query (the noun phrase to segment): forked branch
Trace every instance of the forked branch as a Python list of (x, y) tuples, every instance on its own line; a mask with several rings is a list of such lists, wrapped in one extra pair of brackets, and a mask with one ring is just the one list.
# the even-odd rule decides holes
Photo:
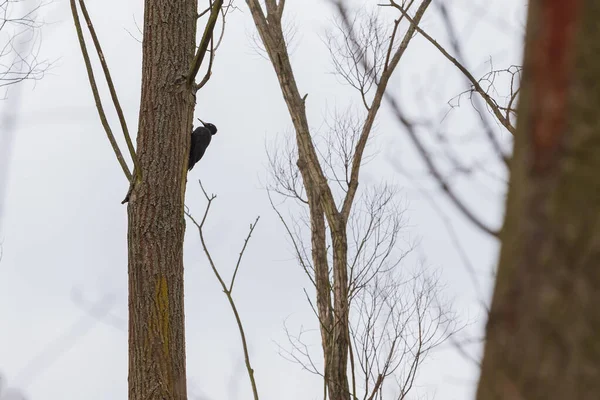
[(229, 286), (225, 281), (217, 268), (206, 243), (204, 235), (204, 225), (206, 221), (213, 201), (217, 196), (213, 194), (209, 196), (202, 185), (201, 181), (198, 182), (207, 201), (207, 205), (202, 219), (199, 224), (189, 212), (185, 210), (185, 214), (197, 228), (203, 249), (206, 255), (212, 270), (228, 300), (230, 306), (233, 312), (239, 331), (242, 344), (247, 373), (251, 384), (254, 400), (259, 400), (256, 382), (254, 375), (254, 371), (251, 365), (246, 336), (243, 325), (235, 301), (232, 296), (232, 292), (237, 274), (248, 243), (260, 217), (257, 217), (253, 224), (250, 224), (249, 232), (244, 241), (244, 244), (239, 254), (235, 268)]

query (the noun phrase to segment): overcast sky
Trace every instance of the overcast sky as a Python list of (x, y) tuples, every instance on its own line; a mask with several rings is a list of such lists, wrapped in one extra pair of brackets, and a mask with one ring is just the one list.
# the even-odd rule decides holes
[[(2, 171), (0, 186), (0, 238), (4, 254), (0, 266), (0, 371), (10, 386), (22, 389), (29, 400), (81, 399), (125, 399), (127, 394), (127, 284), (126, 207), (120, 204), (128, 187), (98, 119), (66, 0), (56, 0), (39, 14), (45, 21), (40, 57), (56, 60), (53, 68), (42, 81), (22, 85), (13, 141), (2, 136)], [(231, 271), (250, 223), (261, 215), (244, 260), (234, 294), (246, 327), (260, 394), (263, 399), (319, 399), (322, 392), (320, 380), (278, 355), (278, 344), (286, 345), (284, 322), (293, 330), (317, 327), (303, 290), (311, 285), (295, 261), (283, 227), (270, 207), (264, 187), (267, 175), (266, 147), (292, 126), (271, 65), (257, 53), (252, 37), (256, 33), (244, 1), (237, 2), (240, 9), (229, 16), (225, 40), (217, 56), (211, 81), (198, 95), (195, 116), (214, 123), (219, 130), (206, 154), (188, 177), (187, 204), (196, 216), (204, 210), (205, 202), (196, 183), (200, 178), (209, 192), (219, 194), (206, 227), (209, 245), (222, 271)], [(364, 168), (361, 180), (365, 186), (385, 181), (400, 185), (409, 223), (402, 235), (419, 242), (418, 257), (440, 274), (445, 297), (454, 301), (454, 309), (468, 326), (460, 337), (481, 338), (485, 317), (479, 301), (488, 301), (498, 244), (470, 226), (448, 205), (427, 176), (409, 141), (383, 106), (373, 144), (378, 156)], [(187, 356), (190, 399), (247, 399), (251, 397), (238, 336), (232, 314), (202, 252), (196, 230), (188, 223), (184, 248)], [(307, 106), (311, 127), (321, 127), (326, 110), (361, 100), (330, 73), (333, 67), (322, 38), (334, 14), (325, 0), (287, 1), (286, 16), (297, 28), (292, 62), (301, 92), (308, 93)], [(471, 69), (477, 77), (490, 70), (490, 58), (496, 69), (520, 63), (526, 6), (523, 0), (453, 0), (450, 7)], [(136, 130), (140, 92), (141, 39), (142, 0), (88, 0), (89, 7), (131, 130)], [(410, 115), (440, 124), (449, 100), (467, 87), (459, 74), (428, 42), (416, 37), (389, 85)], [(417, 393), (438, 400), (471, 399), (478, 376), (477, 367), (449, 344), (431, 354), (418, 378)], [(500, 226), (503, 207), (503, 185), (488, 179), (475, 184), (466, 179), (455, 181), (471, 207), (493, 226)], [(411, 169), (449, 216), (475, 268), (484, 292), (481, 300), (438, 214), (412, 181), (400, 172)], [(480, 129), (468, 100), (443, 121), (444, 131), (465, 136)], [(437, 12), (432, 6), (421, 26), (444, 44), (448, 44)], [(461, 159), (475, 159), (490, 149), (471, 144), (462, 148)], [(0, 103), (3, 112), (16, 105), (10, 97)]]

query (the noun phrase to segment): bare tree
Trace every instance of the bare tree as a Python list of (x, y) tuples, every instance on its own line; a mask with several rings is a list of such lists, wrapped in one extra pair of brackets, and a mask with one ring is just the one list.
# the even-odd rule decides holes
[[(124, 202), (128, 201), (129, 335), (129, 399), (187, 399), (183, 286), (184, 201), (186, 185), (187, 163), (196, 93), (210, 78), (215, 48), (221, 40), (215, 40), (213, 32), (220, 17), (224, 18), (231, 4), (225, 5), (222, 0), (210, 1), (207, 10), (199, 12), (196, 0), (178, 2), (173, 4), (148, 0), (144, 6), (142, 77), (141, 100), (136, 148), (134, 148), (107, 64), (84, 1), (71, 0), (73, 18), (93, 94), (102, 124), (130, 186)], [(134, 167), (132, 174), (116, 142), (105, 115), (79, 18), (79, 10), (83, 14), (102, 67)], [(197, 21), (206, 15), (207, 21), (201, 36), (200, 43), (196, 45)], [(200, 82), (195, 81), (207, 53), (209, 58), (205, 76)]]
[[(446, 2), (434, 2), (437, 13), (446, 36), (435, 38), (407, 13), (406, 3), (389, 0), (379, 6), (398, 11), (415, 27), (415, 31), (437, 50), (450, 67), (456, 69), (459, 78), (463, 78), (467, 88), (449, 101), (442, 110), (434, 108), (425, 100), (416, 109), (419, 114), (412, 116), (396, 97), (386, 94), (386, 99), (401, 126), (398, 133), (403, 133), (414, 146), (433, 185), (459, 214), (486, 236), (497, 239), (499, 235), (499, 222), (490, 222), (493, 218), (476, 210), (473, 192), (486, 197), (486, 208), (496, 208), (500, 213), (507, 186), (507, 174), (516, 120), (522, 68), (513, 61), (506, 67), (496, 67), (489, 57), (489, 71), (477, 79), (467, 66), (467, 58), (457, 34)], [(415, 166), (406, 164), (397, 156), (392, 162), (395, 168), (411, 180), (441, 219), (471, 281), (484, 311), (489, 313), (489, 301), (483, 295), (480, 284), (481, 274), (470, 260), (468, 246), (457, 233), (453, 220), (440, 205), (434, 191), (426, 189), (427, 184), (422, 183), (422, 175), (414, 174)], [(353, 19), (348, 5), (343, 0), (332, 1), (350, 33), (352, 42), (359, 42), (360, 33), (353, 28)], [(456, 126), (451, 125), (453, 114), (462, 107), (462, 116), (473, 120), (475, 128), (468, 133), (464, 119)], [(475, 365), (480, 364), (460, 342), (452, 341), (459, 353)], [(479, 334), (464, 341), (469, 345), (481, 345), (483, 341)], [(433, 90), (436, 86), (429, 77), (424, 90)], [(371, 60), (365, 57), (361, 61), (365, 69), (370, 67)], [(420, 94), (412, 94), (411, 98), (419, 100)], [(446, 48), (442, 45), (443, 41), (449, 43)], [(463, 107), (465, 102), (469, 107)]]
[(3, 91), (2, 97), (6, 96), (8, 87), (26, 80), (40, 80), (50, 65), (49, 61), (38, 58), (40, 47), (40, 30), (42, 23), (36, 19), (37, 13), (44, 3), (40, 3), (30, 8), (27, 0), (1, 0), (0, 5), (0, 87)]
[[(348, 228), (361, 225), (353, 222), (361, 166), (365, 160), (365, 150), (390, 79), (415, 33), (414, 24), (407, 23), (400, 12), (387, 31), (378, 15), (357, 15), (347, 26), (340, 23), (337, 31), (327, 37), (337, 76), (357, 90), (364, 107), (364, 116), (352, 119), (353, 110), (345, 114), (351, 118), (335, 118), (329, 144), (324, 150), (317, 145), (309, 127), (305, 106), (307, 95), (301, 96), (295, 80), (282, 27), (282, 18), (285, 2), (267, 1), (264, 10), (258, 1), (246, 0), (251, 12), (260, 37), (274, 69), (294, 125), (297, 156), (288, 149), (283, 160), (271, 157), (271, 167), (275, 173), (273, 190), (288, 197), (296, 198), (302, 204), (308, 205), (308, 220), (285, 225), (292, 238), (299, 262), (309, 274), (316, 290), (315, 312), (318, 316), (323, 350), (325, 391), (331, 400), (345, 399), (356, 395), (356, 382), (349, 369), (354, 370), (354, 356), (348, 352), (352, 349), (350, 311), (353, 298), (379, 279), (383, 270), (369, 259), (369, 249), (363, 249), (358, 242), (357, 258), (352, 260), (353, 249)], [(418, 3), (411, 1), (404, 4), (414, 10), (412, 20), (418, 22), (431, 2), (426, 0)], [(372, 211), (383, 209), (389, 200), (387, 190), (375, 194)], [(298, 227), (307, 225), (310, 220), (310, 247), (298, 240)], [(394, 236), (398, 231), (394, 224), (381, 230), (389, 235), (384, 241), (394, 249)], [(381, 228), (376, 222), (378, 211), (371, 214), (375, 228), (368, 227), (355, 238), (365, 234), (367, 239)], [(373, 381), (371, 394), (375, 398), (381, 385)], [(387, 258), (385, 251), (383, 256), (375, 250), (376, 258), (385, 265)], [(291, 157), (297, 157), (297, 172)], [(402, 35), (403, 25), (409, 25)], [(370, 64), (363, 63), (364, 58), (370, 60)], [(352, 387), (347, 379), (352, 375)]]
[[(405, 227), (404, 209), (397, 199), (399, 190), (389, 185), (366, 186), (360, 193), (348, 219), (348, 253), (349, 353), (350, 398), (376, 399), (392, 397), (404, 398), (411, 390), (420, 365), (430, 351), (456, 331), (456, 321), (447, 304), (437, 301), (441, 288), (436, 279), (423, 269), (411, 275), (402, 263), (413, 249), (413, 244), (404, 237), (403, 231)], [(316, 289), (317, 282), (316, 271), (311, 255), (311, 226), (303, 190), (299, 181), (299, 172), (293, 161), (295, 149), (291, 140), (285, 140), (283, 144), (277, 143), (269, 150), (270, 194), (283, 196), (284, 201), (294, 200), (296, 207), (292, 205), (288, 216), (284, 216), (280, 206), (273, 205), (289, 235), (298, 262)], [(344, 176), (353, 157), (353, 147), (360, 135), (360, 123), (352, 112), (334, 113), (334, 121), (319, 138), (317, 148), (329, 180), (336, 192), (345, 193), (347, 182)], [(280, 352), (286, 359), (298, 363), (306, 370), (321, 376), (325, 375), (317, 356), (311, 349), (311, 334), (303, 329), (298, 333), (293, 333), (286, 327), (290, 345), (280, 347)], [(326, 251), (328, 270), (333, 258), (331, 239), (326, 238)], [(332, 287), (333, 275), (328, 273), (328, 285)], [(311, 300), (309, 300), (322, 327), (322, 322)]]
[(20, 103), (20, 93), (21, 85), (15, 85), (27, 80), (35, 81), (41, 79), (50, 66), (50, 62), (38, 57), (41, 43), (40, 36), (42, 23), (37, 19), (38, 10), (46, 3), (40, 3), (33, 7), (28, 0), (0, 0), (0, 100), (7, 100), (11, 88), (10, 101), (4, 103), (0, 117), (0, 176), (0, 225), (1, 227), (7, 177), (10, 166), (11, 154)]
[(447, 305), (440, 302), (439, 295), (441, 288), (435, 276), (430, 276), (426, 270), (421, 270), (414, 275), (393, 273), (378, 274), (368, 285), (354, 304), (355, 312), (351, 330), (354, 367), (352, 371), (354, 398), (373, 399), (384, 399), (388, 398), (407, 399), (413, 388), (421, 365), (427, 357), (430, 351), (445, 341), (455, 332), (456, 322)]

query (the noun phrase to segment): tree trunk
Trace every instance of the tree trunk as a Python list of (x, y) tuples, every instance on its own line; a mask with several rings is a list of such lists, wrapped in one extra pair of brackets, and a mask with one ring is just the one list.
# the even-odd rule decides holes
[(342, 220), (341, 214), (337, 214), (340, 220), (335, 228), (330, 227), (333, 247), (333, 265), (334, 323), (332, 335), (332, 345), (331, 358), (329, 366), (329, 394), (331, 400), (346, 400), (351, 398), (351, 393), (349, 388), (348, 375), (349, 329), (349, 311), (350, 301), (348, 295), (348, 272), (347, 249), (347, 239), (346, 222)]
[(592, 0), (531, 0), (529, 11), (522, 89), (506, 214), (496, 286), (487, 328), (487, 338), (477, 396), (479, 400), (507, 400), (600, 399), (600, 393), (600, 214), (600, 24), (600, 3)]
[(185, 76), (188, 72), (194, 56), (197, 12), (197, 0), (175, 1), (145, 0), (141, 102), (137, 146), (137, 156), (142, 180), (136, 183), (128, 205), (129, 307), (129, 400), (170, 399), (187, 399), (186, 375), (183, 274), (184, 204), (187, 158), (195, 101), (190, 87), (186, 85)]

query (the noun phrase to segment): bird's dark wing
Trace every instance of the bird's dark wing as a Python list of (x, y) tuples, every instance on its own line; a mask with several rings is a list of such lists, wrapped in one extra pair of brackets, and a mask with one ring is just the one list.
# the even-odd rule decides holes
[(204, 154), (206, 149), (210, 143), (212, 136), (210, 132), (207, 128), (203, 127), (198, 127), (193, 131), (191, 139), (190, 152), (189, 157), (188, 170), (191, 170), (196, 163), (202, 158)]

